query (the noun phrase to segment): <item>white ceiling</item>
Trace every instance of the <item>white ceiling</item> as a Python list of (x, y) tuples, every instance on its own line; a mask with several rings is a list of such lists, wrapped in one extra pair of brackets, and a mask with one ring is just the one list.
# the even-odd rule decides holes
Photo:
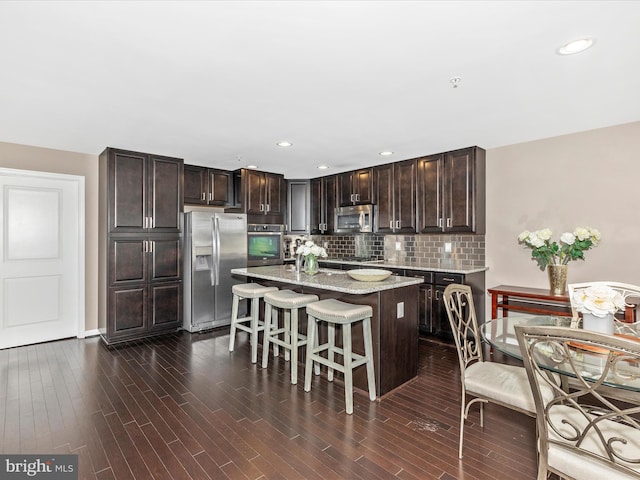
[[(0, 1), (0, 141), (95, 154), (110, 146), (180, 157), (188, 163), (233, 169), (252, 164), (290, 178), (307, 178), (474, 145), (489, 148), (640, 120), (640, 1), (377, 1), (281, 2), (261, 1), (23, 2)], [(561, 57), (554, 51), (571, 39), (587, 35), (597, 38), (594, 48), (575, 56)], [(276, 142), (287, 139), (295, 145), (289, 148), (276, 147)], [(450, 78), (461, 77), (460, 87), (453, 89)], [(317, 171), (317, 164), (330, 164), (331, 170)], [(393, 150), (391, 158), (378, 155), (380, 150)]]

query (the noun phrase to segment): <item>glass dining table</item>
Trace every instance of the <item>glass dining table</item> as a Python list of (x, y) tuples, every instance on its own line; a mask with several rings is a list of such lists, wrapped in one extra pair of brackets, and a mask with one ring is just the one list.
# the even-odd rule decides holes
[[(564, 317), (549, 315), (527, 315), (523, 314), (493, 319), (481, 325), (480, 329), (483, 339), (496, 350), (510, 357), (522, 360), (522, 356), (515, 332), (515, 325), (524, 325), (570, 327), (572, 319), (568, 317)], [(640, 365), (634, 362), (618, 362), (617, 368), (610, 370), (603, 383), (609, 387), (628, 391), (624, 396), (628, 399), (629, 395), (640, 404)], [(607, 366), (607, 353), (600, 351), (594, 351), (587, 345), (578, 344), (572, 347), (571, 355), (574, 362), (579, 368), (585, 378), (599, 379)], [(538, 359), (538, 363), (547, 370), (571, 377), (571, 368), (566, 364), (555, 362), (552, 348), (550, 348), (547, 357)]]

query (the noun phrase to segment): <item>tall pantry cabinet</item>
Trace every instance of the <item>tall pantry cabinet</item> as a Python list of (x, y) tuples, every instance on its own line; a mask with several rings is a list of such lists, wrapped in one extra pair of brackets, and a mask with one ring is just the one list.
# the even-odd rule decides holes
[(102, 337), (107, 344), (131, 340), (175, 330), (182, 324), (182, 263), (180, 215), (183, 210), (183, 160), (150, 154), (107, 148), (99, 157), (99, 308), (98, 326)]

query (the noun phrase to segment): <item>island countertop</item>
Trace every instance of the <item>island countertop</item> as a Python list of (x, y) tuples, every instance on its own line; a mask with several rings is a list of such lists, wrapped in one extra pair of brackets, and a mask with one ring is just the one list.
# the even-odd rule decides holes
[[(393, 275), (382, 281), (374, 282), (367, 282), (354, 280), (343, 270), (321, 268), (317, 274), (309, 275), (303, 272), (296, 274), (294, 265), (285, 265), (236, 268), (231, 270), (232, 274), (297, 285), (357, 295), (379, 292), (423, 283), (423, 278), (408, 277)], [(368, 268), (376, 268), (372, 265)]]

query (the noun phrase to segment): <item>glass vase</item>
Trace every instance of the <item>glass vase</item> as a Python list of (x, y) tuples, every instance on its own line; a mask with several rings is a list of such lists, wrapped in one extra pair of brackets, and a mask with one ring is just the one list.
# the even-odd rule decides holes
[(319, 266), (317, 258), (314, 255), (310, 254), (305, 257), (304, 268), (305, 273), (312, 275), (316, 274), (319, 270)]
[(568, 265), (562, 265), (548, 264), (547, 268), (549, 279), (550, 287), (550, 291), (551, 295), (558, 296), (562, 296), (566, 294), (567, 278)]

